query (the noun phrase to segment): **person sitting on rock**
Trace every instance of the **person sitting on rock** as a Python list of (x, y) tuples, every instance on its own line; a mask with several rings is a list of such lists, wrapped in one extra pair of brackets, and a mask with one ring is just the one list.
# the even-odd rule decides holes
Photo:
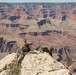
[(21, 49), (21, 53), (19, 59), (18, 58), (19, 62), (18, 60), (19, 64), (23, 59), (26, 54), (30, 52), (31, 48), (30, 50), (29, 44), (27, 44), (27, 40), (25, 38), (24, 43), (24, 44)]
[(54, 49), (52, 48), (54, 47), (49, 48), (51, 47), (40, 47), (39, 51), (40, 49), (40, 52), (46, 52), (50, 54), (52, 56), (53, 56), (52, 53)]
[(30, 50), (31, 50), (29, 46), (29, 44), (27, 44), (27, 40), (25, 39), (24, 41), (24, 45), (21, 50), (23, 50), (21, 52), (24, 57)]

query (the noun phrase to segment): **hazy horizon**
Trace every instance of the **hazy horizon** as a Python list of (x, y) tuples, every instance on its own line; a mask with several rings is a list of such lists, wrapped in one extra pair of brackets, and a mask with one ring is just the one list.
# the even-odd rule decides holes
[(0, 4), (2, 2), (7, 2), (5, 3), (11, 2), (16, 3), (14, 2), (19, 3), (23, 3), (23, 2), (27, 3), (34, 2), (32, 3), (37, 2), (43, 2), (41, 3), (45, 2), (54, 3), (59, 3), (72, 2), (76, 2), (76, 0), (43, 0), (45, 1), (41, 0), (12, 0), (14, 1), (10, 0), (0, 0)]

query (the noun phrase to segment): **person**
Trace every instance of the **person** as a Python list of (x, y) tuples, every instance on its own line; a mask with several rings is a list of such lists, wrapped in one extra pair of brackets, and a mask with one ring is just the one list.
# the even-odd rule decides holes
[(24, 45), (21, 50), (22, 55), (24, 56), (31, 50), (29, 46), (29, 44), (27, 44), (27, 40), (25, 39), (24, 41)]
[(54, 49), (53, 48), (53, 47), (49, 48), (48, 47), (49, 53), (53, 58), (53, 55), (52, 54)]
[(52, 54), (54, 49), (52, 48), (54, 47), (41, 47), (40, 45), (40, 50), (39, 48), (40, 52), (46, 52), (50, 54), (50, 56), (54, 57), (53, 56)]
[(30, 50), (29, 43), (28, 45), (26, 38), (24, 41), (24, 44), (21, 49), (21, 53), (18, 60), (18, 63), (22, 63), (21, 62), (26, 54), (30, 52), (31, 48)]

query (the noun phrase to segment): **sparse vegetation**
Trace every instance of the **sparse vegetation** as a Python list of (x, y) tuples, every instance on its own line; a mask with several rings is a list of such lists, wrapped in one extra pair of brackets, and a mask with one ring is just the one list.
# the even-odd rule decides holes
[(21, 69), (21, 65), (12, 66), (14, 65), (12, 65), (10, 69), (10, 74), (13, 75), (20, 75), (21, 70), (19, 69)]

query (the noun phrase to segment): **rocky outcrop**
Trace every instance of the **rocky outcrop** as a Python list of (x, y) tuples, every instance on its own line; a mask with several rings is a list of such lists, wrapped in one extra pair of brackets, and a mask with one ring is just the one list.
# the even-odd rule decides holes
[(3, 42), (3, 38), (0, 38), (0, 49), (1, 49)]
[[(22, 68), (20, 68), (20, 70), (21, 70), (20, 73), (17, 71), (19, 70), (16, 71), (12, 69), (11, 71), (11, 66), (13, 66), (13, 67), (18, 65), (19, 66), (17, 62), (18, 62), (18, 57), (19, 57), (17, 53), (13, 53), (8, 55), (1, 60), (0, 61), (0, 75), (13, 75), (12, 71), (13, 73), (14, 71), (17, 72), (21, 75), (46, 75), (44, 74), (49, 75), (70, 75), (69, 70), (64, 67), (64, 65), (62, 65), (62, 64), (58, 62), (54, 59), (47, 53), (46, 52), (42, 53), (38, 52), (40, 51), (36, 51), (32, 53), (28, 53), (24, 58), (21, 64)], [(18, 70), (19, 68), (18, 69), (17, 67)]]
[(27, 54), (24, 58), (21, 65), (22, 67), (21, 71), (21, 75), (46, 75), (44, 74), (49, 75), (70, 75), (69, 72), (69, 70), (65, 68), (62, 64), (53, 59), (48, 53), (40, 53), (38, 54)]
[[(0, 37), (4, 37), (7, 36), (6, 40), (9, 39), (10, 39), (10, 41), (6, 41), (2, 38), (0, 38), (0, 52), (8, 52), (12, 53), (13, 52), (17, 52), (18, 48), (18, 45), (17, 45), (15, 41), (19, 41), (18, 44), (20, 44), (21, 47), (22, 45), (21, 40), (25, 38), (31, 42), (33, 43), (32, 48), (32, 50), (37, 48), (40, 45), (45, 46), (43, 45), (53, 46), (56, 50), (56, 51), (60, 50), (62, 51), (62, 55), (59, 51), (59, 58), (61, 62), (67, 66), (68, 64), (68, 66), (72, 64), (72, 58), (74, 62), (75, 60), (76, 62), (76, 55), (75, 57), (76, 49), (76, 22), (75, 24), (76, 18), (76, 3), (65, 3), (53, 4), (49, 3), (43, 4), (45, 3), (34, 4), (30, 3), (26, 4), (13, 4), (7, 3), (9, 4), (4, 3), (0, 3)], [(71, 53), (70, 53), (67, 48), (65, 51), (64, 47), (67, 46), (68, 46), (72, 48), (71, 50), (70, 48)], [(12, 39), (17, 39), (14, 41), (14, 40), (12, 42)], [(11, 35), (11, 40), (10, 38)], [(71, 55), (72, 52), (72, 56)]]
[(14, 67), (17, 63), (18, 58), (18, 54), (17, 53), (14, 53), (10, 54), (5, 57), (1, 60), (0, 61), (0, 71), (1, 73), (4, 69), (5, 70), (9, 69), (13, 64)]
[(26, 14), (25, 10), (23, 8), (15, 7), (17, 8), (13, 8), (10, 13), (9, 15), (11, 15), (7, 17), (12, 21), (17, 20), (26, 20), (28, 15), (29, 14)]
[(70, 66), (69, 67), (70, 72), (75, 73), (76, 73), (76, 62), (75, 62)]
[(47, 5), (40, 3), (42, 4), (33, 4), (27, 3), (29, 4), (22, 4), (24, 3), (20, 4), (9, 4), (3, 3), (5, 4), (1, 3), (0, 6), (1, 7), (0, 10), (0, 17), (1, 21), (3, 19), (8, 19), (12, 21), (17, 20), (24, 20), (31, 19), (42, 18), (46, 18), (51, 17), (49, 18), (57, 19), (66, 20), (66, 16), (70, 19), (74, 20), (75, 22), (76, 20), (74, 19), (76, 19), (75, 15), (76, 17), (76, 7), (75, 9), (76, 4), (74, 3), (69, 3), (59, 4), (55, 4), (51, 3), (53, 4), (49, 3), (51, 4), (47, 3), (45, 4)]
[(59, 49), (58, 54), (59, 58), (58, 61), (61, 61), (66, 67), (70, 66), (73, 62), (71, 56), (72, 56), (71, 52), (71, 48), (67, 46), (66, 46), (63, 48)]
[(1, 72), (0, 75), (10, 75), (9, 71), (10, 72), (9, 70), (5, 70)]
[(51, 24), (50, 20), (48, 19), (42, 19), (44, 20), (40, 20), (38, 23), (39, 26), (41, 26), (47, 23), (50, 24)]
[(13, 52), (17, 52), (19, 48), (16, 42), (17, 41), (6, 41), (2, 36), (0, 39), (0, 50), (1, 54), (3, 52), (8, 52), (12, 53)]

